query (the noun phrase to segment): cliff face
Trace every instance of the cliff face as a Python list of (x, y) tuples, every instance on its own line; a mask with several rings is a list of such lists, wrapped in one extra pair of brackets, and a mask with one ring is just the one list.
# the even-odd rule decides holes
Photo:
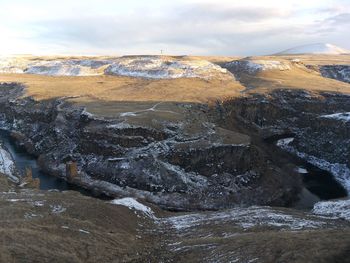
[[(120, 114), (119, 118), (98, 118), (88, 113), (84, 109), (73, 106), (63, 99), (59, 99), (37, 102), (29, 98), (20, 98), (21, 87), (14, 85), (2, 85), (2, 102), (0, 106), (3, 113), (2, 121), (12, 132), (13, 137), (31, 153), (38, 156), (40, 166), (45, 172), (66, 179), (66, 162), (77, 162), (79, 176), (74, 179), (74, 183), (103, 192), (113, 196), (128, 194), (144, 198), (169, 209), (181, 210), (214, 209), (232, 207), (238, 204), (265, 204), (288, 205), (297, 199), (297, 194), (300, 188), (300, 182), (287, 175), (283, 176), (280, 168), (270, 164), (264, 152), (256, 146), (251, 144), (248, 136), (233, 130), (221, 128), (209, 119), (210, 108), (203, 105), (178, 103), (169, 110), (167, 105), (154, 105), (142, 113), (141, 121), (133, 116), (141, 113), (127, 112)], [(155, 113), (168, 115), (164, 118), (159, 116), (148, 123), (139, 123)]]
[(223, 104), (223, 107), (229, 116), (238, 118), (249, 126), (255, 129), (260, 136), (265, 139), (273, 136), (288, 137), (291, 139), (285, 143), (280, 142), (279, 146), (285, 150), (315, 165), (320, 168), (331, 172), (342, 186), (349, 192), (350, 166), (350, 122), (347, 114), (350, 110), (349, 96), (335, 93), (320, 92), (322, 93), (291, 90), (279, 90), (266, 95), (253, 95), (241, 100), (239, 99)]
[(350, 65), (324, 65), (326, 66), (321, 66), (319, 69), (320, 73), (325, 77), (334, 79), (348, 83), (350, 83)]
[[(12, 131), (12, 136), (32, 154), (37, 156), (42, 169), (49, 174), (69, 180), (78, 185), (114, 196), (129, 195), (142, 198), (168, 209), (179, 210), (196, 210), (229, 208), (238, 205), (272, 205), (287, 206), (298, 200), (302, 187), (301, 176), (295, 172), (296, 166), (278, 160), (279, 153), (271, 151), (264, 140), (274, 136), (293, 137), (286, 143), (278, 143), (281, 148), (318, 167), (332, 173), (344, 190), (349, 191), (349, 172), (350, 132), (349, 121), (334, 114), (350, 112), (349, 96), (332, 93), (322, 93), (291, 90), (278, 90), (265, 95), (256, 94), (216, 103), (211, 106), (189, 103), (149, 103), (149, 108), (139, 111), (122, 111), (118, 116), (106, 118), (94, 116), (63, 98), (44, 101), (35, 101), (30, 98), (20, 97), (22, 86), (3, 84), (1, 98), (2, 124)], [(69, 161), (77, 164), (77, 176), (67, 178), (66, 165)], [(122, 109), (136, 106), (124, 103)]]

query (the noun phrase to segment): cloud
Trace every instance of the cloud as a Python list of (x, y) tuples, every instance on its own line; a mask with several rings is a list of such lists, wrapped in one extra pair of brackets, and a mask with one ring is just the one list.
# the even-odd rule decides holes
[(350, 24), (350, 13), (342, 13), (328, 18), (323, 21), (332, 25), (341, 26), (345, 26)]
[(350, 13), (341, 13), (336, 15), (328, 16), (328, 17), (321, 20), (317, 20), (309, 27), (309, 31), (311, 34), (330, 35), (339, 34), (343, 31), (346, 35), (350, 24)]
[[(134, 5), (129, 7), (125, 4), (122, 11), (110, 0), (103, 2), (111, 6), (99, 6), (98, 11), (94, 12), (92, 7), (93, 0), (89, 0), (91, 6), (84, 8), (79, 12), (76, 2), (68, 11), (61, 15), (27, 17), (26, 20), (12, 21), (6, 25), (18, 33), (13, 40), (31, 43), (56, 53), (93, 53), (106, 54), (115, 53), (119, 54), (128, 53), (158, 53), (161, 48), (171, 54), (235, 55), (249, 55), (275, 53), (283, 49), (310, 42), (333, 42), (332, 38), (349, 45), (346, 35), (341, 36), (339, 32), (343, 32), (350, 19), (350, 13), (340, 12), (344, 9), (324, 6), (313, 8), (309, 5), (306, 7), (293, 7), (267, 0), (261, 1), (260, 5), (250, 4), (236, 4), (243, 1), (227, 1), (223, 0), (211, 1), (180, 1), (170, 4), (153, 0), (142, 6)], [(26, 38), (20, 38), (21, 32), (31, 32)], [(68, 5), (67, 0), (62, 0)], [(136, 0), (129, 0), (136, 3)]]
[(180, 11), (180, 16), (193, 21), (215, 21), (219, 20), (221, 21), (225, 20), (247, 22), (256, 22), (270, 19), (280, 17), (285, 17), (289, 15), (289, 11), (285, 9), (262, 7), (257, 6), (255, 7), (241, 6), (221, 5), (210, 3), (205, 3), (203, 4), (193, 4), (185, 7), (183, 11)]
[(241, 53), (247, 42), (260, 42), (255, 38), (278, 33), (278, 28), (255, 26), (256, 23), (263, 23), (276, 19), (283, 19), (290, 15), (285, 10), (273, 8), (254, 8), (207, 4), (189, 4), (176, 7), (176, 10), (167, 10), (163, 13), (153, 13), (151, 9), (133, 11), (133, 16), (120, 15), (116, 16), (82, 16), (69, 18), (47, 20), (33, 23), (28, 26), (37, 29), (38, 34), (37, 41), (51, 43), (60, 44), (65, 47), (75, 45), (100, 52), (112, 50), (126, 52), (128, 48), (134, 51), (136, 47), (153, 52), (158, 52), (163, 49), (169, 52), (212, 54), (223, 54), (223, 52), (234, 52)]

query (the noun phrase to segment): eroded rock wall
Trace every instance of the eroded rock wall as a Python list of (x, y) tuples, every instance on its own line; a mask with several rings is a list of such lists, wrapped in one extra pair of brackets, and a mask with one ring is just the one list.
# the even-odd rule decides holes
[(39, 164), (45, 172), (66, 179), (66, 162), (77, 162), (79, 177), (73, 183), (112, 195), (127, 194), (145, 198), (164, 207), (179, 210), (216, 209), (231, 207), (238, 205), (266, 204), (285, 205), (291, 204), (296, 198), (300, 186), (298, 181), (283, 174), (282, 170), (269, 163), (264, 153), (257, 147), (248, 143), (237, 144), (225, 141), (214, 124), (209, 122), (204, 106), (179, 104), (186, 117), (183, 121), (163, 122), (161, 127), (155, 128), (145, 124), (140, 125), (116, 118), (109, 119), (99, 118), (88, 113), (84, 109), (72, 105), (63, 99), (44, 101), (35, 101), (30, 98), (21, 98), (23, 86), (5, 84), (1, 92), (2, 102), (0, 106), (4, 126), (11, 130), (14, 138), (32, 154), (38, 157)]
[(350, 160), (350, 122), (346, 116), (350, 109), (350, 96), (338, 93), (314, 92), (313, 93), (299, 90), (278, 90), (266, 95), (260, 94), (255, 94), (242, 99), (234, 99), (223, 104), (223, 111), (227, 114), (226, 120), (235, 119), (253, 129), (262, 138), (267, 138), (273, 136), (287, 134), (294, 138), (286, 145), (285, 149), (321, 168), (333, 173), (339, 182), (349, 191), (350, 173), (349, 174)]

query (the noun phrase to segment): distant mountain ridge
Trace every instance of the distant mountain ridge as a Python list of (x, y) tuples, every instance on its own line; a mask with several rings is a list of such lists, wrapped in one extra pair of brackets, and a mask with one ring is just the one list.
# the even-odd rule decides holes
[(334, 45), (333, 44), (325, 43), (315, 43), (317, 44), (312, 44), (294, 47), (275, 54), (276, 55), (292, 55), (311, 54), (318, 54), (333, 55), (350, 54), (350, 51)]

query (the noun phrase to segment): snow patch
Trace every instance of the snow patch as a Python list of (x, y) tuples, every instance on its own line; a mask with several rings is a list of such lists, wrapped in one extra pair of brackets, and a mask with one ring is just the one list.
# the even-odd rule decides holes
[(84, 109), (81, 113), (82, 116), (85, 116), (89, 118), (93, 118), (94, 117), (92, 113), (88, 112), (86, 108), (84, 108)]
[(90, 232), (82, 229), (79, 229), (79, 232), (86, 234), (90, 234)]
[(31, 74), (45, 75), (56, 76), (87, 76), (102, 75), (104, 70), (100, 69), (109, 62), (96, 61), (88, 60), (58, 60), (56, 61), (42, 61), (38, 62), (30, 63), (24, 73)]
[(253, 61), (248, 61), (248, 67), (258, 71), (275, 70), (287, 70), (291, 69), (291, 67), (288, 63), (279, 61), (267, 60), (255, 60)]
[(277, 146), (281, 147), (289, 145), (290, 143), (294, 141), (294, 138), (292, 137), (290, 138), (286, 138), (278, 140), (276, 144)]
[(123, 162), (120, 164), (120, 168), (123, 169), (130, 169), (130, 163), (128, 162)]
[(15, 57), (0, 57), (0, 73), (6, 73), (4, 74), (11, 73), (20, 74), (24, 72), (24, 70), (26, 67), (28, 62), (27, 60)]
[(58, 205), (50, 205), (51, 211), (53, 214), (58, 214), (62, 213), (66, 211), (66, 208), (62, 207), (64, 206)]
[(192, 172), (186, 172), (182, 167), (158, 160), (159, 164), (163, 165), (164, 168), (173, 173), (173, 175), (177, 177), (176, 181), (177, 180), (181, 181), (188, 186), (201, 187), (207, 187), (208, 183), (207, 178), (203, 176), (196, 174)]
[(308, 173), (307, 169), (300, 167), (299, 166), (296, 170), (298, 173), (303, 174), (307, 174)]
[(107, 125), (106, 127), (110, 129), (124, 129), (133, 128), (133, 126), (128, 123), (127, 123), (123, 121), (124, 122), (119, 122), (121, 123)]
[(38, 207), (43, 207), (44, 205), (44, 201), (35, 201), (31, 204), (33, 204), (33, 206)]
[(38, 215), (34, 213), (25, 213), (24, 216), (24, 218), (29, 220), (37, 217), (43, 217), (40, 215)]
[(1, 148), (0, 149), (0, 173), (4, 174), (9, 177), (9, 179), (15, 182), (17, 182), (19, 181), (18, 177), (15, 176), (15, 164), (11, 155), (9, 152)]
[(285, 214), (281, 212), (273, 210), (267, 207), (251, 207), (249, 208), (236, 208), (221, 212), (203, 213), (198, 213), (186, 215), (176, 216), (164, 219), (168, 223), (175, 229), (178, 231), (189, 229), (198, 226), (203, 226), (213, 224), (233, 223), (245, 229), (260, 226), (268, 226), (280, 228), (285, 228), (293, 230), (310, 229), (317, 228), (323, 225), (324, 223), (319, 221)]
[(341, 113), (336, 113), (328, 115), (322, 115), (319, 117), (324, 118), (334, 119), (346, 122), (350, 122), (350, 112), (343, 112)]
[(316, 203), (313, 208), (312, 212), (317, 215), (328, 216), (334, 218), (338, 218), (348, 220), (350, 221), (350, 199), (346, 199), (348, 200), (327, 201), (321, 202)]
[(32, 200), (27, 199), (17, 199), (11, 198), (13, 199), (6, 199), (6, 201), (13, 202), (28, 202)]
[(112, 75), (119, 75), (123, 76), (147, 78), (162, 79), (185, 78), (210, 78), (219, 74), (228, 77), (233, 77), (227, 70), (208, 61), (202, 60), (177, 60), (173, 58), (169, 58), (154, 56), (146, 56), (144, 57), (124, 57), (116, 59), (113, 63), (106, 68), (105, 73)]
[(149, 217), (154, 217), (154, 213), (151, 208), (142, 204), (133, 198), (123, 198), (121, 199), (116, 199), (111, 201), (112, 204), (125, 206), (129, 208), (130, 209), (138, 211), (144, 214)]
[(277, 70), (283, 71), (292, 69), (291, 68), (291, 64), (290, 63), (285, 61), (265, 60), (238, 60), (240, 61), (235, 61), (227, 63), (225, 67), (231, 68), (236, 72), (240, 72), (244, 71), (249, 73), (251, 74), (255, 74), (260, 71)]
[(138, 115), (134, 112), (123, 112), (125, 113), (120, 113), (120, 117), (137, 116)]

